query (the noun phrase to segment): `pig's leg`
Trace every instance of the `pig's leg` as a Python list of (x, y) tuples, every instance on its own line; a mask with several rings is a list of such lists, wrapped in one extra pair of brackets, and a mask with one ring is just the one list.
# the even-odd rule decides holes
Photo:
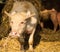
[(60, 28), (60, 21), (59, 23), (59, 30)]
[(58, 24), (58, 22), (56, 14), (55, 14), (51, 16), (51, 19), (53, 23), (54, 27), (54, 32), (56, 32)]
[(59, 23), (59, 30), (60, 28), (60, 21)]
[(41, 25), (42, 31), (44, 29), (44, 25), (43, 20), (44, 22), (43, 17), (41, 17), (39, 23), (40, 27)]
[(44, 26), (43, 22), (40, 22), (40, 25), (43, 31), (44, 27)]
[(33, 51), (33, 38), (35, 31), (36, 28), (34, 26), (34, 28), (31, 34), (30, 33), (29, 42), (29, 50), (32, 51)]
[(58, 24), (59, 23), (55, 20), (51, 21), (53, 22), (54, 28), (54, 32), (56, 32)]
[(57, 16), (59, 27), (60, 30), (60, 12)]

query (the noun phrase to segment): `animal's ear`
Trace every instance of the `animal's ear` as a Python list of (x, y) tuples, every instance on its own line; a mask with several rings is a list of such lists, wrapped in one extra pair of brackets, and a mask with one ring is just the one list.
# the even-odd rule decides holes
[(35, 13), (31, 14), (31, 13), (28, 9), (27, 14), (27, 18), (28, 18), (32, 17), (36, 15)]
[(27, 13), (27, 17), (29, 17), (31, 13), (28, 9)]
[(11, 17), (11, 15), (6, 11), (3, 12), (8, 16)]

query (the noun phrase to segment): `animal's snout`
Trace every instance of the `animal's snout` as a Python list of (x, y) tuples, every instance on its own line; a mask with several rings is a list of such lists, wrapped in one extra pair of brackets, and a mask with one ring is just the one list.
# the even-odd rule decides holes
[(16, 35), (17, 33), (18, 32), (13, 33)]
[(13, 32), (10, 34), (15, 35), (17, 34), (17, 32)]
[(12, 32), (8, 35), (10, 36), (15, 37), (20, 37), (19, 33), (17, 32)]

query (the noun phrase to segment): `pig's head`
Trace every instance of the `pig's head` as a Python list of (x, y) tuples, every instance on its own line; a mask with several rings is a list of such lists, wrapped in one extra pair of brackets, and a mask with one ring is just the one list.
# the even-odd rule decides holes
[(9, 35), (12, 36), (18, 36), (19, 38), (20, 34), (22, 34), (26, 28), (26, 23), (27, 23), (26, 19), (27, 19), (35, 15), (36, 14), (31, 14), (30, 11), (24, 12), (19, 12), (21, 13), (15, 12), (11, 13), (13, 14), (8, 13), (5, 11), (4, 13), (8, 16), (9, 16), (10, 21), (8, 22), (10, 22), (11, 30), (11, 31)]

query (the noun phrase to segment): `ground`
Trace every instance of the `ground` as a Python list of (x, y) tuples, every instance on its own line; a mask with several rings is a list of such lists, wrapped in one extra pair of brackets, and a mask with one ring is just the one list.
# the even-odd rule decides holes
[[(60, 52), (60, 31), (58, 31), (55, 33), (53, 33), (53, 31), (48, 29), (46, 30), (41, 31), (40, 30), (39, 35), (35, 36), (35, 41), (34, 44), (35, 42), (34, 47), (35, 52)], [(2, 38), (2, 40), (0, 40), (0, 52), (20, 52), (20, 45), (18, 40), (16, 39), (18, 38), (14, 38), (6, 37), (7, 38)], [(27, 52), (29, 52), (28, 48), (26, 51)], [(37, 32), (37, 34), (38, 34), (38, 33)], [(38, 42), (38, 43), (37, 44), (37, 42)], [(6, 43), (6, 44), (5, 45), (5, 43)]]

